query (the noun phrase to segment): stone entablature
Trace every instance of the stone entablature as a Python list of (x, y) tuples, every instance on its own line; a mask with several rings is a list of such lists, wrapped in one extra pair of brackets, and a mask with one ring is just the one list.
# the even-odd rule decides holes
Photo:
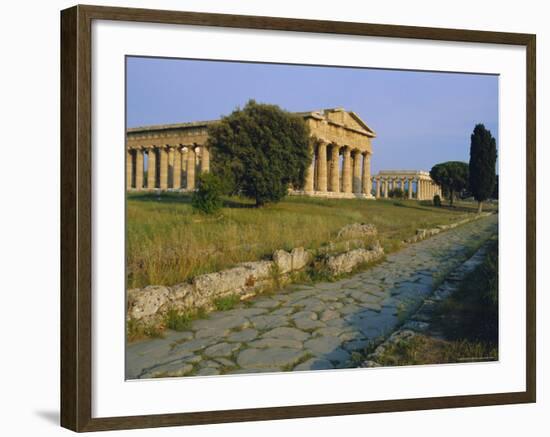
[[(371, 191), (370, 159), (372, 154), (372, 146), (371, 141), (376, 135), (374, 131), (364, 123), (356, 113), (337, 108), (295, 114), (303, 117), (310, 130), (310, 149), (313, 157), (302, 191), (291, 191), (291, 194), (304, 194), (313, 196), (336, 197), (352, 197), (373, 198)], [(128, 129), (126, 141), (127, 152), (126, 167), (127, 188), (133, 190), (195, 190), (196, 173), (209, 171), (210, 153), (206, 146), (208, 137), (207, 131), (208, 126), (218, 121), (208, 121), (149, 126)], [(147, 178), (143, 177), (147, 168)]]
[(441, 187), (434, 182), (431, 178), (429, 172), (413, 170), (385, 170), (380, 172), (372, 178), (373, 185), (375, 186), (376, 198), (388, 198), (391, 190), (395, 188), (400, 188), (406, 193), (409, 199), (426, 200), (432, 200), (436, 194), (443, 198)]

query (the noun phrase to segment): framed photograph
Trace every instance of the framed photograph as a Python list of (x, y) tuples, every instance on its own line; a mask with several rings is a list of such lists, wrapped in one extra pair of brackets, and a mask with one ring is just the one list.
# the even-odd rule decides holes
[(88, 6), (77, 6), (61, 11), (61, 306), (61, 425), (76, 432), (536, 402), (535, 299), (535, 35), (483, 31)]

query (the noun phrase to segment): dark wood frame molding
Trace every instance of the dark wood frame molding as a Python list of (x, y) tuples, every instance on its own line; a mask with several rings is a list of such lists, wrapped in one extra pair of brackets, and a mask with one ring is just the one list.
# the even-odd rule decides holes
[[(61, 295), (61, 425), (75, 431), (90, 431), (278, 419), (344, 415), (536, 402), (536, 242), (536, 168), (535, 163), (536, 115), (536, 36), (529, 34), (325, 21), (283, 18), (88, 6), (80, 5), (61, 11)], [(527, 202), (526, 207), (527, 229), (527, 295), (527, 354), (526, 391), (506, 393), (296, 406), (288, 406), (219, 411), (104, 418), (91, 418), (92, 405), (91, 253), (91, 169), (91, 20), (110, 20), (306, 32), (517, 45), (526, 47), (527, 149)]]

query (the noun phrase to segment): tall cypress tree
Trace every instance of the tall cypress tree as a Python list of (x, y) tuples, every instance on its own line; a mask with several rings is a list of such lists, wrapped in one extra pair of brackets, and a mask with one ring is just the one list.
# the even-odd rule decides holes
[(497, 156), (496, 141), (489, 130), (487, 130), (483, 124), (477, 124), (471, 136), (470, 158), (469, 165), (469, 188), (475, 198), (478, 202), (478, 213), (482, 211), (482, 202), (488, 199), (493, 192), (496, 181), (496, 162)]

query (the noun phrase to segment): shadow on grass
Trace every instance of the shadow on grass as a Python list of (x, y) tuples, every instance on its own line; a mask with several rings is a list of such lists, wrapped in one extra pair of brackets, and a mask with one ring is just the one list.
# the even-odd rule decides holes
[[(164, 204), (191, 204), (192, 198), (192, 193), (184, 192), (164, 192), (162, 193), (152, 192), (146, 193), (131, 193), (127, 194), (127, 200), (142, 202), (160, 202)], [(255, 203), (249, 200), (236, 197), (223, 197), (223, 207), (230, 208), (254, 208), (256, 207)]]

